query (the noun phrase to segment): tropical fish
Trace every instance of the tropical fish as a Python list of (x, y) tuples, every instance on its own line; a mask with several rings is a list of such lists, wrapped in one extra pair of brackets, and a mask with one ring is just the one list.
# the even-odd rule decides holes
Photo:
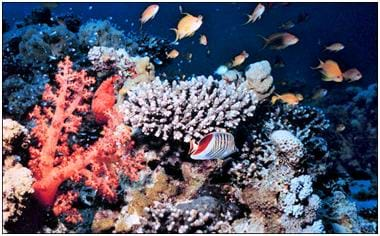
[(346, 81), (351, 82), (353, 82), (361, 79), (362, 77), (362, 75), (358, 69), (354, 68), (348, 70), (343, 73), (343, 77)]
[(202, 138), (197, 145), (192, 139), (190, 142), (190, 148), (189, 153), (191, 158), (197, 160), (206, 160), (219, 159), (223, 159), (233, 153), (238, 151), (235, 145), (234, 136), (229, 133), (217, 132), (213, 132), (206, 135)]
[(329, 81), (342, 82), (343, 80), (343, 75), (340, 69), (338, 64), (335, 61), (331, 60), (327, 60), (324, 62), (320, 60), (319, 61), (320, 64), (316, 67), (312, 68), (313, 69), (321, 69), (320, 71), (323, 75), (322, 81)]
[(327, 50), (333, 52), (337, 52), (344, 49), (344, 45), (340, 43), (334, 43), (330, 45), (325, 47), (325, 49), (323, 51)]
[(284, 23), (280, 26), (279, 25), (279, 29), (287, 30), (292, 28), (296, 25), (295, 24), (292, 20), (290, 20)]
[(326, 96), (328, 92), (328, 90), (326, 89), (320, 88), (322, 89), (318, 89), (314, 94), (312, 97), (313, 100), (316, 100)]
[(276, 33), (271, 35), (267, 38), (264, 37), (260, 35), (257, 35), (265, 40), (265, 43), (263, 47), (264, 48), (266, 48), (268, 45), (270, 49), (272, 49), (279, 50), (287, 48), (289, 46), (296, 44), (299, 40), (297, 37), (289, 33), (285, 32), (281, 33)]
[(176, 34), (176, 38), (174, 42), (178, 42), (177, 41), (186, 37), (190, 37), (199, 29), (203, 22), (203, 16), (199, 15), (198, 17), (192, 16), (192, 15), (188, 13), (183, 13), (186, 15), (178, 22), (177, 29), (173, 28), (170, 30), (174, 30)]
[(344, 124), (338, 124), (336, 127), (336, 131), (339, 132), (343, 132), (345, 129), (346, 128)]
[(242, 51), (239, 55), (235, 56), (232, 62), (231, 67), (235, 67), (240, 65), (245, 62), (245, 61), (247, 57), (248, 59), (249, 55), (246, 51)]
[(259, 3), (251, 14), (250, 16), (248, 13), (247, 17), (248, 15), (248, 20), (244, 25), (252, 22), (253, 24), (256, 20), (260, 20), (262, 15), (263, 14), (265, 10), (265, 6), (260, 3)]
[(179, 52), (175, 49), (172, 50), (168, 53), (166, 53), (167, 58), (173, 59), (177, 57), (179, 54)]
[(219, 66), (215, 71), (214, 74), (218, 75), (222, 75), (226, 73), (228, 71), (228, 67), (224, 65)]
[(143, 12), (140, 19), (141, 25), (142, 28), (142, 25), (151, 19), (153, 19), (158, 12), (159, 8), (159, 5), (155, 4), (148, 6)]
[(277, 100), (281, 100), (281, 101), (290, 105), (296, 105), (301, 101), (303, 100), (303, 96), (300, 94), (288, 93), (284, 93), (286, 94), (278, 95), (280, 94), (275, 94), (271, 99), (272, 104), (275, 104)]
[(206, 46), (207, 46), (208, 43), (207, 38), (205, 35), (201, 35), (199, 41), (200, 44)]

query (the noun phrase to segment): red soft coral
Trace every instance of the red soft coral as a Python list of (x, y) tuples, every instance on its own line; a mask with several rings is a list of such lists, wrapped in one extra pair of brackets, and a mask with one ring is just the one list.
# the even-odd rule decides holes
[(122, 118), (119, 112), (114, 109), (107, 110), (108, 121), (99, 139), (89, 148), (85, 149), (74, 144), (71, 149), (67, 143), (69, 134), (77, 132), (81, 123), (82, 119), (78, 114), (89, 110), (89, 105), (85, 102), (93, 96), (88, 87), (95, 82), (94, 78), (87, 76), (85, 71), (76, 72), (72, 70), (72, 63), (67, 56), (64, 61), (58, 64), (58, 72), (55, 78), (57, 88), (47, 85), (42, 99), (53, 105), (41, 108), (37, 105), (30, 116), (34, 119), (36, 124), (32, 131), (32, 135), (38, 140), (38, 146), (30, 148), (31, 158), (29, 165), (34, 174), (36, 181), (33, 186), (37, 197), (44, 206), (51, 206), (54, 202), (57, 191), (62, 182), (68, 179), (79, 182), (83, 181), (87, 185), (97, 189), (102, 196), (110, 201), (115, 200), (119, 174), (123, 173), (133, 180), (137, 180), (137, 173), (142, 167), (143, 156), (140, 152), (134, 157), (130, 155), (133, 143), (131, 139), (130, 129), (122, 124)]
[(113, 86), (115, 81), (116, 81), (121, 77), (117, 75), (115, 75), (102, 82), (102, 83), (96, 91), (93, 98), (91, 107), (93, 112), (95, 116), (96, 121), (101, 124), (103, 124), (107, 122), (108, 118), (105, 113), (107, 111), (111, 109), (114, 105), (116, 101), (116, 99), (114, 93), (114, 88)]

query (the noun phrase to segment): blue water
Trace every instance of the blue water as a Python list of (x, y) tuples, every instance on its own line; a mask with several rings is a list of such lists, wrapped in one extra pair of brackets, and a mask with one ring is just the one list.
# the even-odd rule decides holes
[[(247, 19), (246, 14), (251, 13), (257, 3), (159, 3), (160, 9), (155, 18), (143, 26), (143, 31), (155, 35), (174, 40), (175, 36), (174, 32), (168, 29), (176, 27), (180, 18), (179, 5), (181, 5), (184, 12), (203, 16), (203, 24), (194, 37), (181, 40), (177, 48), (181, 54), (166, 69), (188, 75), (197, 74), (211, 74), (219, 65), (227, 63), (244, 49), (251, 55), (244, 65), (260, 60), (266, 59), (273, 63), (277, 55), (282, 57), (286, 65), (284, 68), (274, 69), (272, 73), (276, 81), (277, 91), (286, 90), (299, 90), (308, 95), (314, 87), (323, 87), (332, 90), (352, 85), (352, 84), (327, 83), (320, 80), (320, 75), (317, 71), (313, 71), (309, 68), (318, 64), (318, 59), (332, 59), (337, 61), (343, 70), (355, 67), (363, 73), (363, 80), (355, 82), (355, 86), (362, 86), (375, 82), (377, 78), (377, 3), (292, 3), (288, 5), (273, 4), (271, 8), (267, 7), (262, 19), (252, 24), (242, 25)], [(52, 10), (54, 16), (69, 12), (79, 15), (82, 19), (82, 23), (92, 18), (99, 19), (107, 19), (114, 23), (126, 32), (131, 31), (139, 31), (139, 18), (141, 13), (149, 3), (62, 3)], [(296, 45), (281, 51), (274, 51), (267, 49), (261, 50), (263, 40), (255, 35), (260, 34), (266, 36), (281, 31), (278, 26), (289, 20), (297, 21), (297, 16), (302, 13), (311, 15), (308, 21), (298, 24), (288, 31), (300, 38), (300, 42)], [(41, 6), (37, 3), (3, 3), (3, 16), (12, 26), (13, 22), (22, 20), (33, 8)], [(345, 45), (345, 49), (337, 53), (322, 52), (323, 46), (339, 41)], [(199, 44), (199, 37), (201, 33), (207, 35), (209, 44), (207, 48)], [(186, 59), (186, 53), (192, 53), (192, 60), (190, 64)], [(280, 85), (282, 81), (293, 85), (292, 87)], [(208, 48), (211, 53), (207, 55)], [(242, 71), (245, 66), (240, 67)]]

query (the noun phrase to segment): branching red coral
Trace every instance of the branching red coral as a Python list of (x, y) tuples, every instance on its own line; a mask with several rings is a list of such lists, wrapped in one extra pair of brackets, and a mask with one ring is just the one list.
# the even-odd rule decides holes
[[(139, 153), (135, 156), (130, 155), (133, 144), (130, 128), (123, 124), (121, 115), (115, 109), (111, 109), (106, 112), (108, 120), (100, 138), (88, 149), (75, 145), (69, 148), (68, 141), (69, 134), (77, 132), (83, 118), (77, 114), (89, 110), (88, 100), (93, 96), (88, 87), (95, 82), (94, 78), (87, 76), (85, 71), (76, 72), (72, 70), (72, 63), (67, 56), (64, 61), (58, 63), (58, 72), (55, 78), (57, 85), (56, 89), (48, 85), (43, 95), (43, 100), (52, 105), (44, 107), (36, 106), (30, 117), (35, 120), (35, 126), (32, 131), (32, 135), (38, 140), (38, 146), (30, 148), (31, 158), (29, 165), (34, 174), (36, 181), (33, 186), (37, 197), (44, 206), (51, 206), (54, 202), (57, 191), (63, 181), (70, 179), (77, 182), (81, 181), (97, 190), (105, 199), (112, 201), (116, 199), (116, 189), (118, 185), (119, 174), (123, 173), (133, 180), (137, 179), (139, 170), (143, 168), (143, 154)], [(56, 210), (57, 214), (62, 212)]]
[(69, 191), (65, 194), (59, 195), (56, 200), (53, 207), (53, 212), (56, 216), (57, 215), (65, 214), (65, 221), (71, 223), (75, 224), (83, 220), (82, 217), (77, 209), (73, 208), (72, 205), (77, 199), (79, 197), (79, 193), (73, 191)]

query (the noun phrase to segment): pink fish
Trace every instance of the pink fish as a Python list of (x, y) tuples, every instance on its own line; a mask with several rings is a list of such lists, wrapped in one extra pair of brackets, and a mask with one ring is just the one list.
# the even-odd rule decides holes
[(216, 132), (208, 134), (202, 138), (198, 144), (191, 140), (189, 153), (192, 159), (199, 160), (203, 160), (222, 159), (237, 151), (234, 140), (234, 136), (232, 134), (228, 133)]

